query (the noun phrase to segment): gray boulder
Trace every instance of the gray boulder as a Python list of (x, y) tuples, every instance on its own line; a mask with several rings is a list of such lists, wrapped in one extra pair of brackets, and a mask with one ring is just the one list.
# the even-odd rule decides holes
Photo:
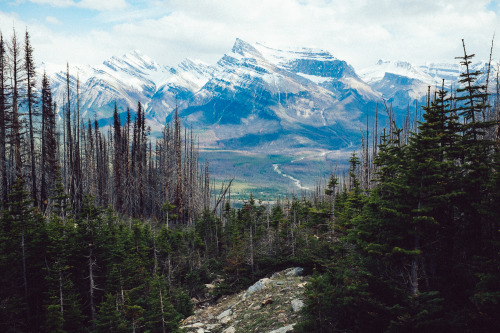
[(294, 312), (299, 312), (304, 306), (304, 304), (302, 300), (298, 299), (293, 299), (291, 302), (292, 308)]
[(220, 314), (216, 317), (219, 321), (226, 317), (227, 317), (232, 315), (232, 311), (233, 310), (230, 309), (226, 310)]
[(250, 294), (263, 289), (265, 288), (268, 283), (269, 285), (270, 279), (266, 278), (262, 278), (264, 279), (261, 279), (254, 284), (248, 288), (246, 295), (247, 296)]
[(303, 268), (301, 267), (296, 267), (288, 270), (285, 275), (291, 277), (295, 277), (304, 275), (303, 274)]
[(256, 283), (249, 287), (247, 291), (248, 293), (252, 293), (263, 289), (265, 288), (265, 286), (261, 281), (257, 281)]
[(267, 332), (269, 333), (284, 333), (293, 332), (293, 328), (295, 325), (296, 324), (293, 324), (274, 330)]

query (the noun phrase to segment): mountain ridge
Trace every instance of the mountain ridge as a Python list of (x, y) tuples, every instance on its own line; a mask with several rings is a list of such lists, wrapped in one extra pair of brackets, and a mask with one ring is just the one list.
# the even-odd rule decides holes
[[(128, 107), (134, 115), (138, 102), (142, 104), (152, 137), (159, 136), (177, 109), (182, 122), (192, 129), (199, 142), (201, 158), (210, 161), (211, 171), (216, 179), (236, 178), (237, 192), (261, 193), (263, 197), (275, 194), (278, 188), (282, 193), (302, 190), (290, 179), (297, 179), (305, 187), (314, 188), (318, 178), (326, 177), (334, 164), (343, 169), (353, 151), (359, 148), (366, 123), (373, 129), (377, 107), (379, 129), (387, 124), (388, 119), (384, 104), (392, 110), (397, 121), (401, 124), (408, 113), (409, 107), (425, 103), (429, 86), (440, 88), (442, 75), (450, 83), (459, 79), (459, 64), (431, 63), (419, 66), (403, 61), (381, 60), (371, 67), (359, 70), (325, 50), (308, 48), (276, 49), (266, 45), (236, 39), (234, 46), (213, 65), (189, 58), (174, 66), (163, 65), (136, 50), (119, 57), (112, 57), (99, 66), (70, 66), (70, 88), (73, 102), (76, 97), (76, 80), (80, 76), (80, 106), (83, 119), (97, 120), (103, 129), (112, 124), (115, 101), (123, 122)], [(66, 93), (66, 73), (48, 65), (56, 102), (63, 106)], [(485, 68), (485, 62), (477, 62), (474, 69)], [(275, 170), (283, 170), (290, 178), (285, 178)], [(486, 81), (484, 73), (480, 80)]]
[[(359, 141), (359, 129), (364, 125), (366, 116), (373, 118), (376, 106), (384, 100), (394, 108), (396, 114), (405, 114), (407, 105), (424, 102), (429, 86), (440, 87), (440, 75), (451, 81), (458, 80), (460, 65), (433, 63), (417, 66), (408, 62), (380, 60), (373, 66), (358, 71), (346, 61), (337, 58), (326, 50), (306, 48), (278, 49), (258, 43), (248, 43), (237, 37), (231, 50), (222, 56), (216, 64), (212, 65), (188, 58), (175, 66), (162, 65), (138, 50), (134, 50), (120, 57), (113, 56), (98, 66), (71, 66), (70, 71), (70, 86), (72, 94), (76, 95), (76, 78), (80, 75), (80, 102), (83, 118), (110, 119), (115, 101), (121, 113), (128, 108), (135, 109), (139, 101), (144, 107), (148, 124), (154, 133), (159, 133), (177, 108), (182, 119), (196, 130), (199, 136), (206, 136), (200, 142), (208, 147), (220, 147), (245, 150), (245, 137), (263, 136), (257, 148), (262, 151), (270, 149), (272, 142), (277, 150), (319, 147), (332, 150), (344, 148), (348, 142)], [(66, 76), (64, 72), (56, 72), (52, 69), (53, 90), (56, 100), (62, 101), (66, 93)], [(305, 129), (312, 128), (318, 133), (332, 136), (331, 142), (316, 142), (315, 134)], [(480, 61), (473, 69), (484, 69), (485, 63)]]

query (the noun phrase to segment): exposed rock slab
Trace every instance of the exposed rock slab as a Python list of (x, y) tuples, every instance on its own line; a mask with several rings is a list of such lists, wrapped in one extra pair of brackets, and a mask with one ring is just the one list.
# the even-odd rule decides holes
[(269, 333), (286, 333), (293, 332), (293, 328), (295, 325), (296, 324), (292, 324), (290, 325), (273, 330), (268, 332)]
[(293, 325), (301, 321), (302, 315), (300, 309), (303, 304), (305, 285), (309, 278), (301, 276), (304, 270), (294, 267), (274, 274), (269, 278), (260, 279), (249, 288), (239, 293), (221, 297), (216, 304), (200, 303), (196, 310), (194, 315), (184, 320), (182, 328), (186, 328), (188, 333), (196, 333), (200, 332), (209, 333), (238, 333), (263, 332), (284, 333), (293, 331)]

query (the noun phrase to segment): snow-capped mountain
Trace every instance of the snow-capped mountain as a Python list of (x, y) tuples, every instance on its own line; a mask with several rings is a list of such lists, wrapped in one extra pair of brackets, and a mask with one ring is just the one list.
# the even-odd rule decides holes
[[(446, 90), (456, 85), (460, 78), (460, 74), (465, 70), (458, 61), (454, 64), (450, 63), (433, 63), (417, 66), (405, 61), (394, 61), (380, 60), (374, 65), (359, 71), (360, 77), (372, 87), (376, 91), (380, 92), (384, 99), (396, 107), (403, 108), (413, 101), (425, 102), (429, 85), (432, 91), (442, 86), (444, 78), (444, 83)], [(497, 65), (494, 63), (490, 66), (484, 61), (470, 64), (470, 72), (478, 71), (482, 73), (478, 79), (478, 83), (485, 84), (488, 73), (488, 68), (490, 71), (489, 78), (490, 82), (489, 87), (490, 92), (495, 88), (491, 81), (496, 78)]]
[(227, 147), (256, 146), (269, 145), (281, 150), (292, 147), (315, 146), (346, 146), (360, 127), (359, 119), (363, 110), (376, 100), (379, 96), (357, 76), (353, 68), (344, 61), (338, 60), (326, 51), (306, 49), (284, 51), (270, 48), (260, 44), (250, 44), (237, 39), (230, 53), (224, 55), (216, 65), (212, 78), (189, 100), (189, 106), (180, 112), (180, 116), (196, 127), (205, 128), (210, 138), (215, 138), (218, 145)]
[[(396, 113), (405, 114), (407, 106), (415, 101), (424, 102), (429, 86), (440, 87), (443, 77), (447, 85), (457, 82), (461, 68), (459, 64), (427, 64), (419, 67), (404, 61), (393, 62), (381, 60), (375, 65), (357, 72), (351, 65), (326, 51), (306, 48), (284, 50), (236, 39), (232, 49), (213, 66), (189, 58), (174, 67), (163, 65), (136, 50), (121, 57), (113, 57), (98, 67), (82, 66), (70, 67), (70, 81), (73, 111), (75, 107), (76, 82), (79, 77), (80, 105), (82, 118), (99, 119), (102, 125), (110, 124), (115, 100), (121, 113), (129, 108), (134, 112), (139, 101), (144, 106), (148, 123), (154, 133), (159, 133), (177, 107), (184, 122), (195, 129), (203, 146), (272, 151), (310, 147), (330, 149), (341, 149), (359, 140), (359, 129), (364, 126), (366, 115), (373, 117), (376, 104), (384, 100), (391, 104)], [(66, 103), (66, 72), (49, 65), (43, 65), (51, 77), (56, 101), (62, 106)], [(487, 71), (485, 62), (472, 65), (471, 70)], [(490, 80), (496, 77), (495, 66), (491, 67)], [(485, 81), (486, 73), (480, 79)]]
[(360, 70), (360, 77), (369, 84), (373, 84), (383, 79), (386, 73), (388, 73), (403, 77), (406, 77), (424, 82), (429, 82), (433, 80), (433, 77), (423, 70), (415, 66), (408, 62), (402, 61), (394, 61), (396, 62), (381, 59), (374, 65), (370, 67)]
[[(144, 106), (148, 123), (154, 132), (159, 132), (177, 106), (181, 118), (198, 132), (202, 145), (273, 150), (303, 147), (344, 147), (350, 144), (361, 126), (360, 119), (365, 110), (374, 106), (381, 96), (359, 77), (352, 66), (323, 50), (304, 49), (280, 50), (258, 44), (252, 44), (237, 39), (231, 51), (223, 56), (214, 66), (188, 58), (175, 67), (161, 65), (138, 51), (119, 57), (114, 57), (97, 67), (83, 66), (70, 67), (70, 84), (74, 110), (77, 76), (79, 80), (81, 117), (101, 119), (103, 125), (110, 122), (115, 101), (120, 111), (135, 110), (139, 101)], [(66, 71), (54, 72), (50, 66), (54, 95), (61, 105), (66, 104)]]
[[(120, 111), (124, 111), (129, 107), (133, 112), (136, 108), (139, 101), (147, 111), (149, 123), (153, 130), (161, 130), (167, 115), (176, 106), (176, 98), (182, 108), (183, 97), (189, 97), (203, 86), (211, 75), (212, 68), (204, 63), (187, 59), (175, 67), (170, 67), (159, 64), (138, 51), (134, 51), (121, 57), (113, 57), (98, 67), (82, 66), (74, 66), (69, 68), (70, 76), (71, 99), (75, 100), (77, 88), (77, 78), (79, 79), (80, 103), (83, 118), (90, 118), (105, 119), (112, 116), (115, 100)], [(55, 99), (65, 105), (66, 95), (66, 72), (52, 72), (51, 77)], [(49, 71), (55, 68), (51, 65)]]
[(360, 77), (369, 84), (374, 90), (378, 91), (385, 100), (394, 107), (401, 108), (405, 108), (409, 102), (416, 100), (419, 101), (427, 95), (427, 88), (430, 83), (434, 81), (433, 77), (429, 75), (424, 71), (408, 62), (401, 61), (393, 62), (385, 60), (379, 60), (375, 65), (364, 69), (360, 71)]

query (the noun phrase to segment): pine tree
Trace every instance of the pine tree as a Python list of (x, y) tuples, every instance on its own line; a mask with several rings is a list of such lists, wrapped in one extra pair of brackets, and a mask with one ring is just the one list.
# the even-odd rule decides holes
[(116, 201), (115, 199), (116, 210), (121, 212), (122, 202), (122, 167), (123, 163), (122, 152), (122, 144), (123, 146), (121, 131), (121, 126), (120, 119), (118, 113), (116, 102), (115, 101), (114, 112), (114, 121), (113, 125), (114, 131), (114, 161), (113, 165), (114, 175), (114, 186)]
[[(412, 195), (413, 206), (411, 210), (413, 242), (413, 251), (424, 252), (424, 256), (412, 256), (412, 284), (413, 294), (417, 294), (419, 290), (418, 282), (425, 279), (427, 289), (434, 286), (429, 286), (429, 276), (425, 267), (433, 265), (429, 260), (435, 260), (440, 246), (447, 247), (446, 240), (448, 233), (452, 233), (454, 207), (451, 198), (458, 196), (454, 182), (453, 176), (456, 172), (455, 163), (457, 152), (449, 143), (457, 142), (458, 136), (454, 131), (458, 126), (446, 98), (447, 92), (442, 88), (437, 94), (437, 98), (430, 106), (425, 108), (424, 121), (418, 126), (418, 132), (414, 137), (410, 138), (409, 153), (411, 157), (409, 168), (405, 181), (409, 187), (409, 195)], [(440, 267), (447, 267), (446, 258), (443, 258)], [(425, 272), (426, 276), (420, 277)], [(429, 272), (432, 276), (435, 272)]]
[(331, 198), (329, 203), (330, 207), (330, 214), (332, 224), (334, 222), (335, 216), (334, 211), (335, 213), (335, 201), (337, 193), (338, 179), (335, 175), (331, 174), (327, 184), (325, 190), (324, 189), (325, 194)]
[(484, 223), (482, 247), (480, 252), (474, 259), (472, 266), (474, 270), (475, 284), (470, 299), (475, 308), (480, 315), (481, 320), (474, 323), (479, 327), (484, 327), (485, 332), (488, 328), (495, 327), (499, 327), (500, 321), (497, 313), (500, 296), (498, 289), (500, 282), (500, 207), (497, 202), (500, 202), (500, 150), (497, 145), (494, 151), (490, 179), (488, 186), (488, 192), (484, 202), (479, 209), (485, 219)]
[(17, 39), (17, 36), (14, 30), (9, 47), (9, 54), (11, 62), (11, 80), (12, 84), (11, 99), (11, 110), (10, 114), (11, 128), (11, 142), (14, 167), (15, 173), (14, 171), (11, 183), (14, 184), (14, 178), (21, 178), (23, 174), (21, 147), (21, 138), (22, 134), (21, 129), (21, 125), (19, 117), (19, 109), (20, 99), (19, 92), (21, 81), (21, 77), (20, 73), (21, 69), (21, 47)]
[(41, 171), (41, 208), (44, 213), (48, 204), (48, 200), (50, 196), (50, 191), (54, 185), (57, 172), (59, 172), (59, 167), (57, 157), (57, 140), (56, 125), (55, 108), (53, 104), (51, 89), (47, 75), (44, 73), (42, 80), (42, 89), (41, 93), (42, 97), (41, 105), (42, 109), (42, 138), (41, 147), (42, 151), (40, 173)]
[(155, 332), (160, 332), (164, 333), (177, 331), (178, 327), (178, 322), (183, 318), (174, 308), (167, 296), (167, 290), (166, 290), (163, 277), (159, 276), (155, 273), (149, 280), (149, 292), (147, 296), (147, 309), (145, 313), (145, 323), (146, 329)]
[(459, 83), (464, 85), (456, 90), (458, 94), (463, 93), (463, 95), (456, 97), (457, 102), (465, 102), (457, 108), (458, 114), (464, 118), (465, 122), (462, 129), (465, 142), (472, 141), (475, 143), (484, 135), (484, 129), (492, 125), (481, 121), (479, 116), (487, 106), (483, 103), (487, 100), (486, 86), (477, 84), (477, 79), (481, 73), (480, 71), (470, 72), (471, 59), (476, 55), (472, 54), (467, 54), (464, 40), (462, 39), (463, 48), (465, 56), (456, 58), (462, 60), (461, 63), (465, 68), (465, 72), (461, 73)]
[(60, 217), (65, 224), (66, 217), (70, 214), (71, 207), (70, 204), (70, 197), (66, 192), (64, 186), (62, 177), (59, 170), (56, 170), (55, 182), (51, 190), (52, 196), (49, 198), (52, 202), (52, 212), (56, 215)]
[(97, 332), (107, 333), (110, 332), (114, 333), (129, 332), (126, 326), (126, 323), (121, 312), (118, 310), (117, 301), (118, 297), (112, 294), (108, 293), (103, 301), (100, 305), (99, 308), (96, 325)]
[(7, 156), (6, 158), (7, 143), (6, 141), (7, 135), (7, 123), (6, 125), (8, 105), (7, 100), (8, 95), (7, 90), (7, 73), (6, 52), (6, 48), (3, 37), (3, 34), (0, 33), (0, 175), (1, 179), (0, 188), (0, 196), (2, 200), (2, 209), (7, 201), (8, 195)]
[(490, 176), (493, 169), (493, 143), (485, 135), (488, 128), (493, 126), (495, 122), (487, 121), (482, 121), (480, 116), (488, 106), (484, 104), (487, 99), (487, 93), (483, 85), (478, 84), (479, 71), (471, 72), (469, 66), (474, 55), (467, 54), (463, 41), (464, 56), (459, 58), (466, 71), (461, 74), (461, 88), (457, 89), (458, 94), (456, 112), (463, 117), (464, 121), (461, 128), (462, 136), (458, 146), (461, 152), (459, 169), (460, 185), (459, 190), (462, 194), (454, 200), (461, 213), (454, 216), (453, 263), (453, 275), (458, 276), (454, 283), (448, 286), (447, 292), (453, 297), (457, 306), (456, 316), (452, 319), (459, 321), (460, 317), (471, 316), (471, 312), (465, 314), (462, 309), (470, 307), (467, 291), (472, 289), (476, 279), (474, 271), (484, 262), (480, 258), (485, 258), (485, 245), (497, 236), (489, 230), (491, 226), (481, 208), (485, 204), (490, 192), (489, 183)]
[(350, 189), (346, 192), (347, 198), (341, 210), (338, 210), (338, 214), (335, 214), (337, 218), (337, 222), (338, 226), (347, 231), (353, 228), (353, 222), (358, 215), (360, 214), (364, 204), (364, 196), (362, 192), (361, 185), (357, 175), (358, 169), (360, 162), (359, 158), (353, 153), (349, 161), (350, 168), (349, 169), (349, 174), (348, 172)]
[(37, 186), (37, 180), (36, 159), (37, 153), (35, 150), (35, 135), (34, 118), (37, 114), (35, 110), (36, 100), (35, 88), (36, 82), (36, 76), (33, 55), (33, 48), (32, 48), (28, 31), (26, 30), (25, 36), (24, 57), (24, 70), (26, 77), (26, 103), (28, 108), (29, 134), (29, 138), (31, 170), (31, 195), (34, 201), (34, 207), (39, 205)]
[(41, 324), (41, 315), (40, 310), (44, 286), (43, 282), (42, 269), (44, 263), (43, 258), (45, 240), (43, 220), (39, 214), (35, 214), (29, 192), (24, 191), (22, 180), (18, 180), (11, 190), (7, 207), (1, 219), (3, 240), (6, 242), (3, 254), (10, 260), (2, 262), (3, 282), (5, 292), (13, 298), (9, 306), (17, 307), (6, 311), (12, 314), (12, 318), (3, 318), (3, 322), (10, 328), (10, 324), (15, 330), (24, 331), (32, 331)]
[(78, 300), (78, 296), (75, 292), (74, 286), (71, 276), (71, 270), (69, 258), (73, 249), (71, 247), (71, 239), (75, 237), (75, 230), (74, 225), (70, 219), (63, 220), (59, 214), (53, 213), (50, 218), (46, 228), (48, 237), (47, 248), (45, 255), (46, 270), (45, 279), (47, 282), (47, 289), (46, 293), (48, 297), (46, 308), (49, 315), (46, 320), (47, 329), (59, 329), (68, 332), (74, 332), (83, 331), (82, 323), (81, 305)]

